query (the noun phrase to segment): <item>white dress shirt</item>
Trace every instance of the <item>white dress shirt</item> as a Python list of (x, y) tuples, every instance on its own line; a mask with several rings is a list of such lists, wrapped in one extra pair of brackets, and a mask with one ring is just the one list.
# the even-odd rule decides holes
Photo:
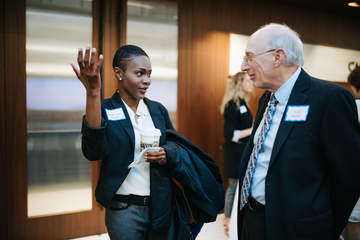
[[(261, 149), (258, 155), (252, 180), (250, 189), (251, 193), (251, 196), (259, 202), (265, 205), (265, 181), (273, 147), (280, 123), (288, 101), (290, 94), (297, 79), (301, 71), (301, 67), (299, 67), (293, 74), (275, 93), (275, 97), (278, 101), (278, 104), (276, 106), (274, 115), (268, 132), (265, 138)], [(259, 134), (260, 130), (262, 127), (264, 119), (262, 119), (256, 131), (254, 138), (254, 144), (256, 144)]]
[[(116, 193), (117, 194), (127, 195), (131, 194), (143, 196), (150, 196), (150, 164), (147, 162), (140, 162), (133, 167), (124, 181)], [(143, 100), (140, 100), (135, 114), (133, 110), (123, 101), (126, 108), (130, 117), (131, 122), (134, 130), (135, 139), (134, 154), (134, 161), (140, 153), (140, 138), (142, 129), (155, 129), (151, 116), (147, 107)]]

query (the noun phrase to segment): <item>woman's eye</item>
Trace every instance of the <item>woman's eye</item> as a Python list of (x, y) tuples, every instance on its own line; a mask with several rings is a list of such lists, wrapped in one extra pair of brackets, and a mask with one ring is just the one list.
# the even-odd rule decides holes
[(137, 72), (136, 74), (139, 78), (142, 74), (142, 72)]

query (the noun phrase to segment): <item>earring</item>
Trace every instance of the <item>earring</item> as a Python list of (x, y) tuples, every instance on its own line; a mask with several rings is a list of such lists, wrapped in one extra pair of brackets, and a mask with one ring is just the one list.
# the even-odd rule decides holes
[(123, 79), (120, 77), (119, 80), (120, 81)]

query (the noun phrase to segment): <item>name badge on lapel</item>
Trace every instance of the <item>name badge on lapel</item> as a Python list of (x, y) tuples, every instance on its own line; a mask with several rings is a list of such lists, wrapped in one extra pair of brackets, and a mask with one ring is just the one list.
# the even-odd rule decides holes
[(105, 109), (108, 119), (108, 120), (112, 121), (116, 121), (126, 119), (125, 115), (122, 108), (117, 108), (115, 109)]
[(240, 113), (242, 114), (247, 112), (247, 109), (245, 105), (241, 105), (240, 108)]
[(308, 105), (289, 105), (287, 108), (286, 114), (285, 117), (285, 121), (296, 122), (301, 122), (306, 121), (308, 114), (310, 106)]

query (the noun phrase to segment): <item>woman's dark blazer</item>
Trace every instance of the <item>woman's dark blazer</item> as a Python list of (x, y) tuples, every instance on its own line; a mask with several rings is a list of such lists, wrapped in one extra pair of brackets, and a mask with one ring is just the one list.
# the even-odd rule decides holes
[[(224, 113), (224, 135), (225, 139), (224, 150), (224, 176), (228, 178), (238, 178), (239, 168), (242, 153), (245, 146), (248, 140), (248, 137), (241, 139), (236, 143), (232, 141), (233, 135), (234, 130), (242, 130), (246, 129), (251, 128), (253, 119), (251, 113), (244, 100), (240, 99), (240, 108), (236, 106), (235, 101), (231, 100), (227, 103)], [(239, 111), (241, 106), (243, 110)]]
[[(134, 145), (135, 139), (133, 127), (126, 108), (117, 91), (111, 98), (105, 99), (102, 103), (102, 120), (101, 127), (96, 129), (87, 125), (84, 116), (82, 128), (82, 150), (85, 157), (90, 161), (97, 160), (102, 160), (100, 174), (95, 193), (96, 199), (104, 208), (108, 206), (117, 191), (129, 173), (128, 165), (134, 160)], [(153, 226), (162, 226), (169, 225), (162, 221), (169, 221), (160, 216), (170, 216), (169, 211), (171, 211), (171, 201), (167, 201), (171, 196), (171, 182), (166, 167), (158, 164), (150, 164), (150, 180), (151, 206), (152, 214), (151, 219)], [(155, 127), (161, 131), (160, 146), (166, 143), (165, 135), (166, 129), (173, 129), (168, 113), (165, 107), (159, 103), (145, 98), (144, 101), (148, 108)], [(106, 109), (119, 109), (120, 107), (125, 115), (122, 119), (114, 121), (107, 119)], [(158, 204), (151, 204), (156, 202)]]

